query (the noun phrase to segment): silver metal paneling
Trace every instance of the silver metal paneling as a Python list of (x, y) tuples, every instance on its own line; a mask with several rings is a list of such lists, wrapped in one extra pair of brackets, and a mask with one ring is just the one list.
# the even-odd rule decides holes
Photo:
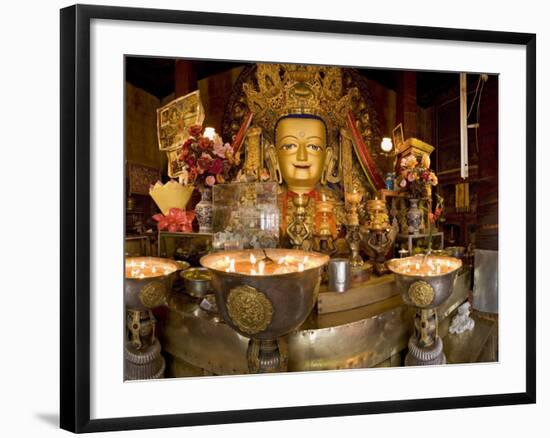
[(474, 257), (474, 278), (473, 301), (473, 308), (481, 312), (494, 313), (498, 313), (498, 251), (476, 249)]

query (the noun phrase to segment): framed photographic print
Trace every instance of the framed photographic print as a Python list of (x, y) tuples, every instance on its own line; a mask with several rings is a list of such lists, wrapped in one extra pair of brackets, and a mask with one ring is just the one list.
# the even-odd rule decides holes
[[(535, 38), (533, 34), (146, 9), (79, 5), (61, 9), (61, 427), (74, 433), (535, 403)], [(125, 254), (125, 240), (151, 241), (145, 254)], [(147, 169), (146, 178), (130, 169)]]

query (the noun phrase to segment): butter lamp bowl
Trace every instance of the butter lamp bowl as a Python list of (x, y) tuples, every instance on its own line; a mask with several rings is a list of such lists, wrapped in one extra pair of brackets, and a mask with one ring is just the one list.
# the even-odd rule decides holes
[(419, 255), (410, 257), (393, 259), (387, 262), (387, 267), (394, 275), (396, 284), (404, 302), (408, 305), (426, 309), (432, 309), (436, 308), (450, 297), (459, 271), (462, 266), (462, 261), (456, 258), (452, 257), (437, 255)]
[[(207, 255), (201, 258), (200, 262), (202, 266), (209, 269), (212, 276), (211, 285), (214, 290), (218, 308), (225, 321), (236, 331), (246, 337), (261, 340), (272, 340), (285, 335), (299, 327), (306, 319), (314, 307), (318, 294), (323, 266), (329, 262), (329, 256), (320, 253), (289, 249), (266, 249), (266, 254), (261, 250), (224, 251)], [(260, 262), (265, 263), (265, 269), (258, 269)]]
[(164, 304), (166, 297), (172, 286), (176, 273), (189, 265), (169, 259), (153, 257), (126, 257), (125, 262), (125, 278), (124, 287), (125, 305), (129, 308), (136, 310), (144, 310), (154, 308)]

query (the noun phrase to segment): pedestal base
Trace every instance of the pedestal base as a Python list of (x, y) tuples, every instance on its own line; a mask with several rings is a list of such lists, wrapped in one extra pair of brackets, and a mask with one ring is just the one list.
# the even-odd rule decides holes
[(249, 372), (254, 374), (265, 373), (285, 372), (288, 371), (286, 349), (286, 344), (277, 340), (257, 340), (251, 339), (248, 346), (247, 355), (249, 368)]
[(124, 354), (125, 359), (124, 376), (125, 380), (139, 380), (156, 379), (164, 377), (165, 365), (165, 361), (160, 353), (161, 347), (158, 340), (155, 338), (152, 344), (141, 349), (137, 349), (130, 341), (126, 343)]
[(405, 359), (405, 366), (441, 365), (446, 364), (446, 357), (443, 351), (443, 342), (439, 336), (435, 337), (435, 341), (430, 347), (423, 347), (419, 346), (415, 337), (414, 336), (409, 339), (408, 347), (409, 351)]

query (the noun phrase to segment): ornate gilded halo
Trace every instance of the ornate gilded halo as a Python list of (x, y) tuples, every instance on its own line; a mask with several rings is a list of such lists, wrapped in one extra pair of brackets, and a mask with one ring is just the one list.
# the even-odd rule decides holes
[(311, 115), (316, 116), (323, 120), (327, 127), (329, 145), (333, 142), (340, 126), (345, 125), (347, 112), (351, 109), (354, 98), (359, 96), (358, 88), (352, 88), (345, 94), (343, 93), (342, 74), (341, 68), (290, 64), (258, 64), (256, 74), (257, 86), (251, 82), (247, 82), (242, 85), (248, 107), (254, 115), (254, 123), (262, 128), (267, 137), (273, 142), (273, 129), (279, 119), (289, 115)]

